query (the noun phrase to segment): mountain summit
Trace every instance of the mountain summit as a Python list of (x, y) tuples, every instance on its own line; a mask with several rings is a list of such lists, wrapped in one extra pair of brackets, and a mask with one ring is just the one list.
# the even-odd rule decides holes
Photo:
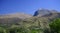
[(34, 16), (40, 16), (47, 15), (48, 13), (48, 15), (52, 13), (57, 13), (57, 11), (55, 10), (51, 10), (40, 8), (42, 9), (38, 9), (35, 13)]

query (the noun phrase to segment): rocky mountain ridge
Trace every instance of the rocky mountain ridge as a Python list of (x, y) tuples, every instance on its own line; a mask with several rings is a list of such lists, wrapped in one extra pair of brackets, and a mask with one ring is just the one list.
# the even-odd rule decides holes
[(39, 9), (35, 12), (34, 16), (39, 16), (48, 15), (54, 13), (60, 13), (58, 11), (54, 10), (43, 9)]

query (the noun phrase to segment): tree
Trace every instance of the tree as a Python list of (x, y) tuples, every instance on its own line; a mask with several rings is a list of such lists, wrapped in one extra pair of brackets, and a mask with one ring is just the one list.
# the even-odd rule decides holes
[(49, 25), (51, 29), (51, 32), (54, 33), (60, 33), (60, 18), (56, 18), (58, 19), (54, 19)]

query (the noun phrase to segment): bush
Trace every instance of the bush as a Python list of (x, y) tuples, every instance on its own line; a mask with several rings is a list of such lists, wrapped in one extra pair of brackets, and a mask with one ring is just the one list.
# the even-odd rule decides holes
[(54, 33), (60, 33), (60, 18), (56, 18), (58, 19), (54, 19), (49, 25), (51, 29), (51, 32)]
[(17, 27), (13, 27), (15, 28), (10, 28), (9, 31), (11, 33), (27, 33), (27, 32), (25, 28)]

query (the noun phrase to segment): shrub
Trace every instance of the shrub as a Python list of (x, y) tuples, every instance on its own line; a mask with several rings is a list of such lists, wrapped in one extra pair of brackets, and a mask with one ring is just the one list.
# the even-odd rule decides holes
[(54, 19), (49, 25), (51, 29), (51, 32), (54, 33), (60, 33), (60, 18), (56, 18), (58, 19)]

